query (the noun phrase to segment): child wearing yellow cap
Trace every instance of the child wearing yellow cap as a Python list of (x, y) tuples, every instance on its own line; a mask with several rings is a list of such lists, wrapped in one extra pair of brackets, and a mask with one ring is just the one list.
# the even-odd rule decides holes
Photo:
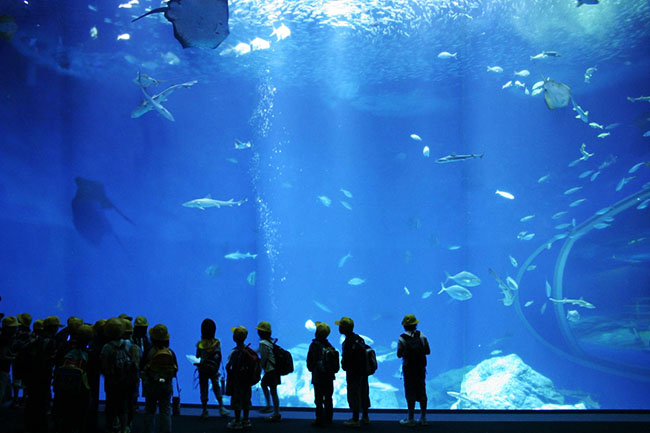
[(415, 426), (417, 423), (414, 418), (415, 405), (416, 401), (420, 403), (421, 414), (420, 425), (427, 425), (426, 416), (427, 405), (426, 384), (425, 382), (427, 361), (426, 356), (430, 354), (430, 347), (427, 339), (421, 332), (416, 329), (419, 322), (413, 314), (406, 314), (402, 321), (402, 325), (405, 331), (400, 337), (398, 341), (397, 356), (403, 359), (403, 364), (402, 368), (404, 379), (405, 396), (407, 401), (408, 413), (408, 418), (400, 421), (400, 424), (408, 426)]

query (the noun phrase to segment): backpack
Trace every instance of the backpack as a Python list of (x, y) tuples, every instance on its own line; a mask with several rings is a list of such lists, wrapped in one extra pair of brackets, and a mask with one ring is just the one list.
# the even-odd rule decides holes
[(233, 353), (227, 367), (230, 377), (230, 374), (234, 375), (238, 380), (250, 386), (256, 385), (261, 380), (261, 362), (257, 353), (247, 345), (241, 349), (237, 348)]
[(150, 379), (156, 382), (164, 383), (169, 381), (176, 376), (178, 369), (173, 352), (167, 347), (160, 348), (152, 348), (149, 353), (153, 353), (144, 368), (144, 370)]
[(401, 338), (404, 344), (403, 347), (404, 354), (403, 355), (407, 369), (415, 371), (426, 367), (426, 357), (422, 337), (419, 331), (415, 331), (413, 338), (407, 334), (402, 334)]
[(362, 357), (362, 372), (367, 376), (373, 375), (376, 371), (378, 367), (375, 351), (367, 344), (360, 338), (357, 343), (363, 352)]
[(136, 383), (138, 379), (138, 369), (135, 362), (128, 351), (126, 343), (123, 341), (118, 345), (114, 345), (113, 350), (109, 358), (109, 369), (105, 374), (106, 380), (114, 384), (118, 384), (126, 387)]
[(273, 353), (275, 360), (275, 371), (281, 376), (289, 374), (293, 372), (294, 368), (292, 356), (290, 352), (284, 349), (277, 344), (273, 343)]
[(89, 386), (86, 371), (86, 366), (87, 362), (76, 353), (72, 356), (73, 351), (70, 351), (65, 357), (62, 365), (56, 368), (54, 375), (53, 387), (55, 394), (63, 394), (78, 395), (81, 391), (90, 389)]
[(331, 345), (327, 346), (323, 345), (321, 351), (320, 358), (317, 365), (317, 372), (325, 374), (335, 374), (339, 371), (340, 367), (339, 362), (339, 352)]
[(197, 366), (198, 373), (209, 377), (213, 377), (218, 376), (219, 372), (219, 368), (221, 361), (221, 352), (216, 348), (211, 352), (205, 349), (200, 349), (200, 362)]

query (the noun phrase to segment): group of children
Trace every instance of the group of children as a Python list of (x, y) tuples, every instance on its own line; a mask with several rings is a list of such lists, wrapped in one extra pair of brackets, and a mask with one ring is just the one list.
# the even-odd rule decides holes
[[(171, 432), (172, 382), (178, 371), (177, 357), (169, 347), (170, 336), (166, 326), (160, 323), (148, 330), (147, 319), (139, 315), (134, 321), (127, 315), (100, 321), (91, 326), (76, 317), (70, 317), (64, 329), (55, 315), (33, 323), (33, 332), (30, 328), (32, 317), (28, 314), (3, 317), (0, 338), (0, 403), (11, 390), (12, 383), (9, 371), (13, 374), (13, 404), (18, 404), (19, 389), (24, 389), (26, 432), (47, 432), (47, 414), (51, 404), (51, 390), (55, 391), (52, 411), (57, 431), (72, 432), (96, 431), (100, 376), (104, 376), (106, 427), (111, 432), (127, 433), (131, 431), (141, 383), (145, 404), (145, 433), (153, 432), (156, 411), (160, 432)], [(222, 355), (220, 341), (215, 337), (216, 323), (206, 318), (201, 325), (201, 339), (196, 345), (196, 363), (202, 406), (202, 418), (208, 418), (207, 402), (210, 382), (219, 406), (220, 415), (226, 417), (229, 413), (224, 406), (222, 394), (230, 396), (235, 418), (228, 423), (228, 428), (237, 430), (250, 427), (251, 388), (260, 381), (266, 404), (260, 412), (272, 414), (266, 420), (273, 422), (281, 421), (277, 388), (281, 383), (281, 376), (293, 370), (291, 355), (274, 343), (269, 322), (261, 321), (256, 328), (261, 344), (256, 352), (247, 345), (248, 330), (241, 325), (231, 329), (236, 346), (229, 354), (225, 365), (226, 377), (221, 376)], [(369, 422), (368, 410), (370, 406), (368, 378), (377, 368), (374, 352), (354, 330), (354, 321), (347, 316), (335, 322), (344, 338), (340, 366), (346, 372), (347, 398), (353, 417), (342, 424), (351, 427), (358, 427)], [(405, 332), (399, 337), (396, 356), (403, 358), (404, 389), (408, 406), (408, 417), (399, 423), (415, 427), (415, 403), (419, 401), (422, 414), (419, 423), (426, 424), (426, 357), (430, 352), (428, 341), (417, 329), (418, 320), (409, 313), (402, 322)], [(316, 410), (315, 426), (326, 426), (332, 423), (334, 379), (339, 369), (339, 353), (328, 340), (331, 328), (325, 323), (316, 321), (316, 330), (307, 355), (307, 368), (312, 373)]]

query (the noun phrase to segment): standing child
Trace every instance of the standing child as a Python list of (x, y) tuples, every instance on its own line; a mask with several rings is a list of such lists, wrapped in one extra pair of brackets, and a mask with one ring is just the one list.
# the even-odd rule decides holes
[(225, 408), (223, 402), (222, 391), (219, 384), (219, 368), (221, 364), (222, 356), (220, 341), (215, 337), (216, 325), (213, 320), (206, 318), (201, 325), (201, 339), (197, 344), (196, 356), (201, 361), (196, 365), (198, 370), (202, 410), (201, 417), (205, 419), (209, 416), (207, 407), (208, 401), (208, 392), (209, 382), (212, 382), (212, 388), (219, 405), (220, 414), (224, 417), (230, 414)]
[[(273, 412), (273, 415), (267, 418), (268, 421), (275, 422), (282, 420), (279, 410), (279, 400), (277, 391), (277, 387), (281, 382), (280, 376), (275, 367), (276, 363), (273, 350), (274, 344), (271, 338), (271, 326), (269, 322), (265, 321), (261, 321), (256, 327), (260, 341), (258, 352), (261, 359), (261, 367), (264, 371), (264, 375), (261, 381), (261, 387), (265, 398), (266, 406), (259, 412), (266, 413)], [(272, 398), (273, 407), (271, 409), (270, 398)]]
[[(348, 317), (343, 317), (334, 323), (339, 326), (339, 332), (346, 337), (342, 346), (342, 354), (341, 367), (346, 373), (347, 396), (349, 406), (352, 411), (352, 418), (344, 422), (344, 426), (355, 427), (360, 427), (361, 424), (370, 424), (368, 410), (370, 406), (368, 376), (366, 372), (365, 343), (364, 339), (354, 332), (354, 323), (352, 319)], [(358, 419), (361, 411), (362, 418)]]
[(247, 329), (241, 325), (231, 329), (233, 333), (233, 341), (237, 344), (230, 354), (226, 365), (227, 375), (226, 395), (231, 395), (231, 405), (234, 410), (235, 415), (235, 419), (228, 423), (228, 428), (236, 430), (251, 427), (251, 423), (249, 417), (249, 413), (251, 406), (251, 387), (260, 381), (260, 361), (255, 351), (254, 351), (244, 344), (248, 334)]
[(310, 345), (307, 358), (307, 368), (312, 374), (312, 383), (314, 388), (316, 411), (316, 419), (313, 426), (326, 426), (332, 423), (333, 413), (333, 397), (335, 375), (339, 370), (339, 353), (329, 342), (327, 338), (330, 333), (330, 327), (326, 323), (316, 322), (316, 328), (315, 337)]
[(172, 381), (178, 370), (176, 355), (169, 347), (170, 336), (166, 326), (162, 324), (157, 324), (149, 332), (152, 345), (143, 360), (143, 392), (145, 399), (145, 433), (154, 433), (154, 420), (157, 409), (159, 409), (159, 433), (171, 433), (171, 424), (170, 403), (172, 396)]
[(416, 328), (419, 322), (413, 314), (408, 314), (404, 316), (402, 323), (405, 333), (401, 334), (398, 342), (397, 353), (398, 358), (403, 358), (403, 364), (402, 368), (404, 380), (405, 395), (408, 407), (408, 418), (400, 421), (401, 425), (414, 426), (417, 424), (414, 418), (415, 405), (416, 401), (420, 403), (421, 414), (420, 425), (427, 425), (426, 417), (427, 401), (425, 378), (426, 376), (426, 356), (430, 354), (430, 348), (427, 338), (419, 331)]

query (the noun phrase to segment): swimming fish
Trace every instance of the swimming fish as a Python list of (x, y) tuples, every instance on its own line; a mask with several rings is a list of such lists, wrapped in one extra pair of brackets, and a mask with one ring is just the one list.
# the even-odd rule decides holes
[(533, 305), (534, 301), (530, 300), (531, 301), (527, 301), (524, 305), (524, 307), (528, 307), (532, 305)]
[(575, 207), (579, 205), (585, 201), (587, 200), (584, 198), (580, 199), (579, 199), (569, 204), (569, 207)]
[(604, 129), (604, 126), (595, 122), (591, 122), (590, 121), (589, 126), (595, 129)]
[(257, 254), (252, 254), (248, 252), (246, 253), (241, 253), (238, 251), (234, 252), (236, 253), (230, 253), (225, 255), (224, 258), (232, 260), (238, 260), (250, 258), (255, 259), (257, 256)]
[(310, 319), (305, 322), (305, 328), (310, 331), (315, 331), (316, 329), (316, 324)]
[(228, 0), (169, 0), (164, 7), (154, 9), (132, 20), (134, 22), (149, 15), (157, 13), (164, 13), (165, 18), (172, 23), (174, 30), (174, 36), (181, 44), (183, 48), (193, 47), (212, 48), (217, 48), (229, 34), (228, 21), (229, 17)]
[(595, 214), (599, 216), (601, 216), (609, 212), (612, 208), (608, 206), (608, 207), (603, 208), (596, 212)]
[(410, 137), (412, 139), (416, 141), (422, 141), (421, 137), (419, 135), (415, 134), (411, 134)]
[(538, 179), (537, 182), (540, 183), (546, 182), (549, 179), (550, 175), (551, 174), (546, 174)]
[(549, 297), (551, 296), (552, 288), (547, 279), (545, 282), (546, 296)]
[(515, 299), (516, 295), (507, 284), (503, 282), (499, 275), (490, 268), (488, 268), (490, 273), (497, 282), (499, 287), (504, 295), (502, 301), (505, 306), (511, 306)]
[(589, 309), (593, 309), (597, 308), (593, 304), (589, 302), (584, 300), (582, 297), (578, 299), (572, 299), (566, 298), (560, 299), (556, 299), (549, 297), (548, 299), (553, 302), (555, 303), (564, 304), (570, 304)]
[(535, 235), (535, 233), (531, 233), (521, 232), (519, 237), (517, 238), (520, 240), (528, 241), (533, 239)]
[(642, 163), (638, 163), (631, 167), (628, 171), (629, 174), (633, 174), (635, 172), (640, 168), (645, 165), (650, 167), (650, 163), (646, 162), (640, 162)]
[(568, 223), (564, 223), (555, 226), (555, 229), (560, 230), (562, 230), (567, 228), (572, 224)]
[(277, 41), (283, 40), (287, 38), (291, 35), (291, 30), (283, 23), (282, 22), (278, 28), (274, 27), (272, 33), (269, 35), (272, 36), (276, 35)]
[(351, 278), (348, 282), (348, 284), (354, 286), (358, 286), (364, 284), (366, 280), (358, 277), (353, 277), (355, 278)]
[(542, 316), (545, 312), (547, 307), (547, 302), (544, 302), (544, 303), (540, 309), (540, 313)]
[(552, 217), (553, 220), (558, 219), (562, 216), (568, 213), (567, 211), (562, 211), (555, 213)]
[(517, 283), (512, 277), (508, 276), (506, 279), (506, 282), (508, 286), (511, 290), (515, 291), (519, 290), (519, 287)]
[(462, 271), (453, 276), (445, 271), (446, 278), (445, 283), (450, 279), (459, 284), (466, 287), (474, 287), (480, 285), (481, 281), (479, 277), (470, 272), (466, 271)]
[(348, 259), (353, 257), (349, 252), (338, 261), (338, 267), (341, 268), (344, 266)]
[(448, 250), (455, 251), (453, 250), (458, 250), (462, 247), (458, 245), (452, 245), (448, 247)]
[(512, 266), (516, 268), (518, 267), (518, 263), (516, 259), (513, 256), (509, 255), (509, 259)]
[(573, 106), (573, 110), (577, 112), (579, 114), (575, 117), (580, 119), (587, 124), (588, 120), (588, 116), (589, 112), (582, 109), (579, 105), (575, 103), (575, 102), (572, 97), (571, 99)]
[(507, 82), (503, 85), (502, 84), (502, 89), (504, 89), (509, 88), (513, 86), (513, 81), (511, 80)]
[(182, 206), (190, 208), (197, 208), (203, 210), (206, 208), (215, 207), (219, 208), (222, 206), (231, 207), (235, 206), (240, 206), (249, 200), (245, 198), (239, 201), (235, 201), (232, 198), (227, 201), (212, 199), (210, 195), (207, 195), (206, 197), (189, 201), (182, 204)]
[(246, 142), (243, 142), (237, 139), (234, 140), (234, 145), (235, 149), (239, 150), (251, 148), (252, 146), (251, 142), (250, 141)]
[(422, 149), (423, 156), (428, 158), (430, 155), (430, 150), (428, 146), (424, 146), (423, 151)]
[(247, 283), (251, 286), (255, 286), (256, 282), (256, 271), (253, 271), (249, 273), (247, 277)]
[(454, 54), (445, 51), (438, 53), (438, 58), (443, 59), (448, 59), (452, 58), (457, 59), (457, 53), (452, 53)]
[(182, 87), (184, 88), (188, 88), (199, 82), (195, 80), (179, 84), (173, 85), (156, 95), (152, 96), (147, 93), (146, 88), (151, 84), (152, 79), (144, 74), (137, 73), (139, 74), (134, 81), (141, 89), (145, 99), (141, 103), (141, 104), (132, 111), (131, 118), (137, 118), (152, 110), (156, 110), (164, 117), (171, 121), (175, 120), (171, 113), (162, 105), (173, 91)]
[(530, 220), (536, 217), (534, 216), (536, 215), (527, 215), (529, 216), (525, 216), (521, 218), (520, 217), (520, 222), (525, 222)]
[(641, 101), (650, 102), (650, 96), (631, 97), (628, 96), (627, 99), (628, 101), (633, 102)]
[(591, 175), (590, 180), (592, 182), (597, 178), (600, 173), (600, 171), (597, 171), (595, 172)]
[(330, 199), (326, 196), (318, 196), (317, 198), (319, 199), (324, 206), (329, 207), (331, 204), (331, 199)]
[(574, 193), (582, 189), (582, 186), (577, 186), (579, 187), (573, 187), (564, 191), (564, 195), (569, 195)]
[(642, 202), (635, 208), (638, 210), (642, 210), (647, 208), (650, 203), (650, 199), (647, 199)]
[(532, 271), (536, 269), (537, 267), (537, 265), (529, 265), (526, 270), (528, 271)]
[(503, 72), (503, 68), (499, 66), (495, 66), (491, 67), (492, 66), (487, 66), (487, 71), (490, 72), (501, 73)]
[(584, 4), (595, 5), (599, 3), (599, 0), (577, 0), (577, 4), (576, 7), (579, 7)]
[(435, 161), (437, 163), (446, 163), (463, 161), (471, 159), (483, 158), (484, 153), (480, 154), (472, 154), (458, 155), (454, 153), (440, 158)]
[(432, 295), (434, 293), (431, 291), (428, 291), (424, 292), (421, 296), (422, 299), (426, 299)]
[(351, 211), (352, 209), (351, 205), (345, 201), (340, 201), (341, 205), (345, 208)]
[(607, 137), (611, 135), (611, 133), (609, 132), (604, 132), (606, 133), (601, 133), (597, 135), (597, 138), (602, 138), (600, 139)]
[(587, 170), (583, 172), (579, 175), (579, 178), (582, 179), (591, 175), (594, 171), (592, 170)]
[(548, 108), (551, 109), (566, 107), (571, 99), (571, 89), (565, 84), (553, 81), (549, 78), (545, 78), (544, 82), (545, 100)]
[(269, 49), (270, 47), (270, 42), (264, 39), (257, 37), (250, 42), (250, 45), (253, 51)]
[(598, 230), (600, 230), (611, 226), (611, 224), (603, 223), (598, 223), (593, 226), (593, 227)]
[(590, 79), (592, 78), (593, 74), (593, 73), (597, 71), (597, 69), (595, 66), (587, 69), (584, 74), (584, 82), (586, 83), (590, 83)]
[(459, 285), (453, 285), (445, 288), (443, 283), (441, 281), (441, 289), (438, 294), (445, 292), (452, 298), (460, 301), (464, 301), (470, 299), (472, 296), (471, 292), (466, 288)]
[(507, 199), (512, 200), (515, 198), (514, 195), (508, 192), (499, 190), (496, 190), (495, 194)]
[(340, 191), (341, 192), (348, 198), (353, 198), (353, 196), (351, 192), (345, 189), (341, 188)]
[(530, 75), (530, 73), (528, 70), (524, 69), (524, 70), (514, 72), (514, 75), (517, 76), (526, 77)]
[(635, 176), (630, 176), (632, 177), (625, 177), (620, 180), (616, 187), (616, 191), (620, 191), (625, 185), (635, 178)]
[(314, 300), (313, 301), (313, 302), (318, 308), (327, 313), (332, 313), (331, 309), (325, 305), (318, 301)]
[(407, 294), (405, 295), (410, 295), (410, 291), (409, 290), (405, 285), (404, 288), (403, 287), (405, 293)]

